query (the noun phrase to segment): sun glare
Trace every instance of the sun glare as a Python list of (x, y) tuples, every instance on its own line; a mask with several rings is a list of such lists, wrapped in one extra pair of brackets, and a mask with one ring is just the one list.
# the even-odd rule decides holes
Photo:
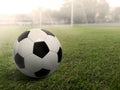
[(107, 0), (107, 1), (111, 7), (120, 7), (120, 0)]
[(56, 10), (60, 10), (59, 9), (62, 5), (64, 0), (0, 0), (0, 14), (17, 14), (24, 13), (28, 13), (32, 12), (32, 10), (39, 8), (39, 7), (52, 9)]

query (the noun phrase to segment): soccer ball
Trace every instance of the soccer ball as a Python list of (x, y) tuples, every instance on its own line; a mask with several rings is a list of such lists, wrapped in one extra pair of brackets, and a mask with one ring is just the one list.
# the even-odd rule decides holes
[(54, 72), (58, 66), (61, 61), (62, 55), (62, 50), (61, 45), (56, 36), (50, 32), (46, 30), (42, 29), (32, 29), (30, 30), (25, 32), (20, 35), (16, 41), (14, 45), (14, 60), (17, 67), (22, 73), (28, 76), (38, 78), (49, 75), (50, 74)]

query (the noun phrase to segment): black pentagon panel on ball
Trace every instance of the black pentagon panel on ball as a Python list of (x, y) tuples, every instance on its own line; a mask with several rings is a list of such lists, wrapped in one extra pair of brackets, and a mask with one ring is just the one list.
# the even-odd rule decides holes
[(48, 51), (49, 53), (49, 48), (48, 47), (44, 41), (40, 41), (42, 42), (35, 42), (34, 45), (33, 50), (33, 54), (37, 55), (38, 57), (43, 58), (46, 54), (47, 56)]
[(49, 70), (42, 68), (42, 69), (36, 72), (35, 73), (36, 78), (37, 77), (41, 77), (45, 76), (49, 74), (50, 70)]
[(21, 34), (18, 38), (18, 42), (22, 41), (23, 39), (27, 38), (30, 32), (31, 31), (25, 31), (25, 32)]
[(22, 56), (17, 53), (15, 56), (15, 61), (16, 65), (20, 68), (25, 68), (24, 59)]
[(59, 50), (57, 54), (58, 56), (58, 63), (61, 62), (62, 56), (62, 49), (60, 47)]
[(43, 31), (48, 35), (54, 36), (55, 38), (55, 35), (49, 31), (42, 29), (42, 31)]

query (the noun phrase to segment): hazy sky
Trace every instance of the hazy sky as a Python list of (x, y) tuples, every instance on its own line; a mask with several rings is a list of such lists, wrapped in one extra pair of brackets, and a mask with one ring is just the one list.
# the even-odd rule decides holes
[(2, 13), (6, 14), (10, 14), (23, 13), (28, 13), (37, 8), (40, 7), (48, 8), (53, 9), (59, 9), (63, 3), (64, 0), (0, 0), (0, 14), (4, 14)]
[[(0, 0), (0, 14), (9, 14), (24, 13), (29, 13), (33, 10), (39, 7), (41, 7), (53, 9), (59, 9), (62, 5), (64, 1), (65, 0)], [(120, 0), (108, 0), (106, 1), (110, 3), (110, 6), (115, 7), (116, 6), (120, 6)]]
[(120, 6), (120, 0), (107, 0), (107, 1), (110, 5), (112, 7)]

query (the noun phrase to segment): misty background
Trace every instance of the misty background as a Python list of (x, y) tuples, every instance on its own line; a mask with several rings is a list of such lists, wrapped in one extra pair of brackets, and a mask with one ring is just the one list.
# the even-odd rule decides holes
[(64, 2), (60, 8), (59, 10), (54, 10), (46, 8), (40, 7), (33, 10), (29, 13), (17, 14), (0, 14), (0, 25), (60, 25), (67, 24), (65, 25), (72, 24), (91, 24), (112, 23), (112, 24), (115, 23), (120, 24), (120, 7), (110, 7), (109, 3), (105, 0), (71, 0), (64, 0)]

